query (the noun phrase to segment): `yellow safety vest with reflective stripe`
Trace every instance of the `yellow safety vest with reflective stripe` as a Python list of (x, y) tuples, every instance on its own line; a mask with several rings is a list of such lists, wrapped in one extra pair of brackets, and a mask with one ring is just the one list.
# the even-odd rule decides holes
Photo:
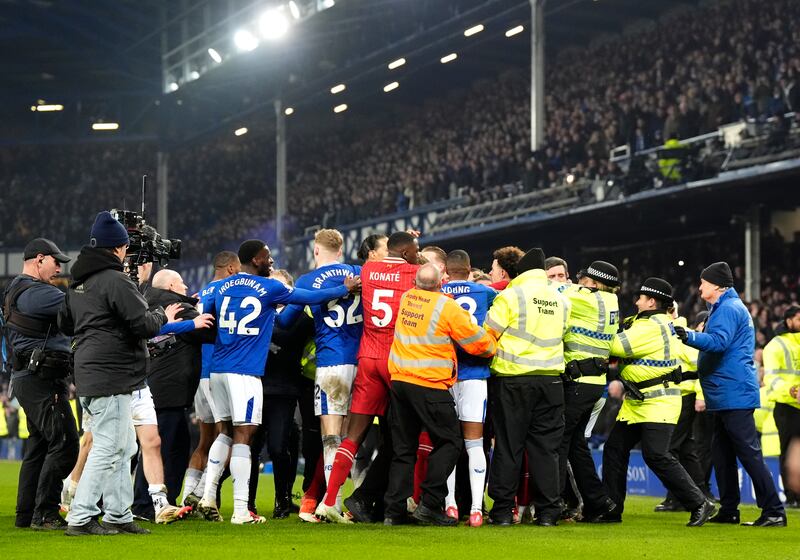
[(70, 399), (69, 402), (73, 417), (74, 421), (75, 419), (76, 426), (79, 432), (81, 427), (79, 421), (78, 423), (78, 418), (77, 399)]
[(675, 149), (679, 149), (683, 147), (679, 140), (671, 139), (664, 144), (664, 149), (662, 152), (662, 157), (658, 159), (658, 164), (660, 172), (663, 178), (670, 180), (681, 180), (680, 162), (680, 158), (672, 158), (668, 157), (667, 150)]
[(790, 393), (790, 387), (800, 384), (800, 333), (791, 333), (787, 332), (776, 336), (767, 344), (763, 351), (764, 377), (767, 398), (772, 401), (787, 404), (800, 409), (800, 404)]
[(27, 422), (27, 416), (23, 408), (20, 405), (17, 410), (18, 414), (18, 439), (28, 439), (29, 433)]
[[(693, 373), (697, 371), (697, 362), (699, 355), (699, 350), (682, 343), (681, 344), (681, 352), (679, 356), (680, 365), (683, 373)], [(690, 394), (697, 393), (699, 385), (699, 379), (692, 379), (681, 382), (679, 386), (682, 396)], [(687, 322), (684, 317), (678, 317), (672, 321), (673, 325), (681, 326), (688, 330)]]
[[(678, 367), (681, 350), (680, 340), (674, 334), (668, 317), (663, 313), (652, 314), (638, 315), (627, 330), (615, 335), (612, 341), (611, 355), (620, 358), (620, 374), (626, 381), (641, 382), (660, 377), (673, 371)], [(680, 389), (671, 383), (666, 387), (661, 384), (641, 390), (646, 398), (642, 402), (627, 395), (623, 402), (617, 418), (632, 424), (645, 422), (676, 424), (681, 410), (682, 402)]]
[[(591, 358), (608, 358), (610, 352), (612, 339), (619, 327), (619, 305), (617, 295), (574, 284), (560, 287), (561, 293), (569, 299), (571, 306), (566, 332), (564, 336), (564, 347), (565, 363), (575, 360), (581, 360)], [(606, 375), (598, 376), (581, 376), (577, 381), (583, 383), (605, 385)]]
[(305, 345), (301, 359), (301, 368), (303, 376), (311, 380), (315, 380), (316, 374), (316, 348), (314, 339), (312, 337)]
[(484, 328), (497, 339), (497, 352), (490, 365), (491, 374), (498, 376), (537, 375), (557, 376), (564, 372), (563, 339), (570, 311), (569, 300), (560, 294), (556, 287), (549, 284), (544, 270), (534, 269), (517, 276), (495, 299), (484, 323)]
[(774, 402), (768, 399), (768, 387), (760, 387), (760, 396), (762, 406), (754, 411), (754, 419), (757, 431), (761, 434), (761, 443), (764, 456), (780, 456), (780, 443), (778, 430), (774, 418)]
[(6, 416), (6, 410), (4, 406), (0, 403), (0, 437), (7, 437), (9, 433), (8, 428)]

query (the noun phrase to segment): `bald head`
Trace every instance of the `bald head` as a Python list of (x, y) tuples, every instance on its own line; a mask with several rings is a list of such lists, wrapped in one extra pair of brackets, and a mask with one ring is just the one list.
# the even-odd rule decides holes
[(436, 265), (432, 263), (428, 263), (421, 266), (418, 270), (416, 275), (415, 284), (418, 289), (430, 291), (439, 291), (441, 287), (441, 273)]
[(151, 283), (152, 287), (168, 291), (171, 291), (186, 296), (188, 288), (184, 283), (180, 274), (173, 270), (167, 269), (161, 269), (153, 277)]

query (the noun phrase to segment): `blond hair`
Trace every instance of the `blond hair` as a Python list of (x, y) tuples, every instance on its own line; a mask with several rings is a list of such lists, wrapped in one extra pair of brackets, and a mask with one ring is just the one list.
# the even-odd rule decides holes
[(316, 232), (314, 239), (315, 244), (328, 251), (336, 253), (343, 248), (343, 236), (337, 229), (323, 229)]

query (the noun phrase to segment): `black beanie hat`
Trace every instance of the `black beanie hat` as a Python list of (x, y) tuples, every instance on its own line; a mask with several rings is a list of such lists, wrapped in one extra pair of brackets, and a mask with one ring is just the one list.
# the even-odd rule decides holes
[(662, 279), (654, 277), (650, 277), (645, 280), (642, 285), (636, 293), (657, 299), (665, 303), (671, 304), (673, 300), (673, 289), (670, 283)]
[(543, 250), (540, 248), (532, 248), (521, 258), (517, 265), (517, 269), (519, 274), (523, 273), (530, 270), (539, 269), (544, 270), (545, 264), (545, 256)]
[(726, 288), (734, 286), (733, 276), (730, 268), (727, 262), (721, 261), (712, 264), (703, 270), (700, 277), (710, 283)]
[(252, 239), (246, 241), (241, 244), (238, 250), (238, 256), (242, 265), (250, 265), (252, 260), (262, 249), (266, 247), (266, 244), (263, 240)]
[(125, 226), (113, 217), (109, 211), (103, 211), (97, 214), (95, 221), (91, 229), (90, 238), (90, 246), (101, 248), (114, 248), (129, 244), (129, 237)]
[(611, 287), (615, 287), (620, 285), (619, 274), (618, 269), (613, 265), (607, 262), (598, 260), (591, 263), (591, 265), (582, 274), (586, 276)]

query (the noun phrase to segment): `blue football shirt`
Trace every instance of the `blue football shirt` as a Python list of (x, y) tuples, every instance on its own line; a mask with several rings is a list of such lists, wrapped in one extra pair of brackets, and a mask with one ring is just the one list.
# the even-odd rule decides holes
[[(216, 288), (224, 279), (211, 282), (199, 292), (198, 307), (199, 313), (215, 313), (214, 293)], [(214, 344), (203, 344), (201, 348), (202, 361), (201, 364), (201, 379), (207, 379), (210, 377), (211, 365), (211, 359), (213, 354)]]
[[(451, 295), (460, 306), (470, 313), (475, 324), (482, 325), (497, 293), (494, 289), (488, 286), (468, 281), (452, 280), (442, 286), (442, 292)], [(485, 379), (490, 376), (489, 367), (490, 359), (482, 358), (468, 354), (456, 346), (458, 365), (458, 380)]]

